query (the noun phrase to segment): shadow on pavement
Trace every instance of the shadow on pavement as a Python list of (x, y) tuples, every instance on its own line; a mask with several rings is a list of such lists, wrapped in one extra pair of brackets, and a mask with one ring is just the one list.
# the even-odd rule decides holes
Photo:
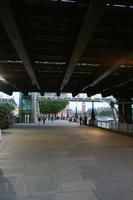
[(17, 200), (16, 193), (10, 181), (5, 177), (4, 178), (4, 174), (1, 168), (0, 170), (0, 200)]

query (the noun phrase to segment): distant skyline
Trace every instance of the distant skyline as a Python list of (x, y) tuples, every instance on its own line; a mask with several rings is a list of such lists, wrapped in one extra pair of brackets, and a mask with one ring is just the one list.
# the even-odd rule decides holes
[[(0, 98), (14, 98), (14, 99), (17, 104), (18, 106), (19, 104), (19, 92), (13, 92), (12, 96), (10, 96), (2, 92), (0, 92)], [(76, 108), (77, 105), (78, 111), (81, 111), (82, 109), (82, 102), (69, 102), (69, 108), (73, 110), (73, 112)], [(110, 104), (106, 103), (95, 102), (94, 106), (95, 108), (102, 107), (109, 107), (109, 105)], [(92, 103), (90, 102), (86, 102), (86, 110), (85, 108), (86, 112), (88, 109), (92, 107)], [(85, 94), (80, 94), (80, 97), (87, 97), (87, 95)], [(102, 97), (101, 94), (97, 94), (97, 95), (94, 96), (100, 98)], [(68, 95), (69, 96), (71, 96), (70, 92)]]

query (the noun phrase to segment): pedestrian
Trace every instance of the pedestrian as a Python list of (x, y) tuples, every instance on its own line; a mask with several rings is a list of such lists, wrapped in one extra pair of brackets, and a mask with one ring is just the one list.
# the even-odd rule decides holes
[(38, 120), (40, 126), (41, 117), (39, 115)]
[(69, 117), (69, 122), (72, 122), (72, 116)]
[(51, 121), (53, 122), (53, 114), (51, 117)]
[(43, 124), (45, 124), (46, 117), (44, 115), (43, 118)]
[(48, 120), (50, 121), (50, 113), (48, 116)]
[(87, 116), (85, 114), (85, 125), (87, 125)]
[(85, 116), (83, 116), (83, 124), (85, 124)]
[(82, 117), (80, 115), (80, 126), (82, 123)]

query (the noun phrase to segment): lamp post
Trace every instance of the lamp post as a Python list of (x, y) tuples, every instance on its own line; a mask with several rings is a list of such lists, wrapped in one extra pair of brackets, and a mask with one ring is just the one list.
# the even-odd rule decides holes
[(91, 119), (94, 120), (95, 120), (95, 116), (94, 107), (94, 96), (91, 96), (92, 102), (92, 106)]
[(77, 104), (76, 102), (75, 113), (74, 122), (77, 122), (77, 117), (78, 119), (77, 114)]
[(77, 118), (77, 104), (76, 102), (75, 114), (75, 118)]

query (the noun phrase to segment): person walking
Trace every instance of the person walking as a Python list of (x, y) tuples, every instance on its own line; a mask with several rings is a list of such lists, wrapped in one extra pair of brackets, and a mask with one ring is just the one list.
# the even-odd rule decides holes
[(41, 117), (39, 115), (38, 120), (40, 126)]
[(50, 121), (50, 117), (51, 118), (49, 113), (48, 118), (49, 122)]
[(85, 114), (85, 125), (87, 125), (87, 116)]
[(82, 117), (80, 115), (80, 126), (82, 123)]
[(47, 117), (43, 116), (43, 124), (45, 124), (46, 118)]
[(51, 117), (51, 121), (53, 122), (53, 114)]

